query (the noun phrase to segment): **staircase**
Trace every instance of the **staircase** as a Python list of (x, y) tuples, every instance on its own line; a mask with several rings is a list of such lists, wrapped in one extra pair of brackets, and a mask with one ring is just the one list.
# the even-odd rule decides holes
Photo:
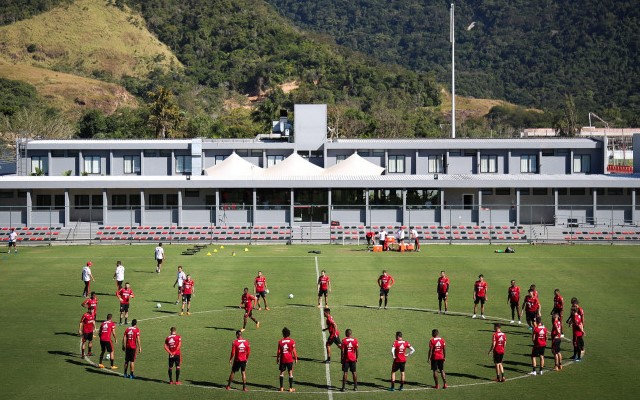
[(292, 228), (292, 244), (301, 243), (328, 243), (330, 239), (330, 227), (326, 225), (318, 224), (305, 224), (301, 225), (294, 225)]

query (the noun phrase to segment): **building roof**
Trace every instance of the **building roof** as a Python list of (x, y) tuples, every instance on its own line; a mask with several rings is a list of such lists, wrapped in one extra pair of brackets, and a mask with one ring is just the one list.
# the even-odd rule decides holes
[(214, 179), (231, 179), (256, 178), (266, 174), (264, 169), (249, 162), (233, 152), (232, 154), (216, 165), (204, 169), (204, 174)]
[(324, 173), (324, 169), (310, 162), (295, 152), (294, 152), (285, 159), (272, 166), (265, 169), (265, 176), (272, 176), (277, 177), (294, 175), (299, 176), (318, 176)]
[(465, 138), (453, 139), (395, 139), (336, 139), (325, 144), (328, 149), (433, 149), (451, 150), (504, 149), (583, 149), (597, 148), (603, 145), (600, 140), (588, 138), (567, 138), (505, 139), (501, 138), (491, 139), (486, 138), (480, 139), (469, 139)]
[(344, 160), (324, 170), (324, 175), (331, 176), (352, 176), (381, 175), (386, 169), (364, 159), (356, 153), (355, 153)]

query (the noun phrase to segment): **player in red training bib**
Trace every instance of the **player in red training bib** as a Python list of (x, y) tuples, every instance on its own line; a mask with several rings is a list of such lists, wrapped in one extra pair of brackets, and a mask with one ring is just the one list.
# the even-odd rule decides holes
[(432, 337), (429, 343), (429, 348), (428, 359), (431, 364), (431, 369), (433, 372), (434, 383), (434, 388), (438, 390), (439, 386), (437, 373), (439, 370), (443, 383), (443, 389), (447, 389), (446, 374), (444, 370), (444, 365), (446, 357), (446, 344), (443, 338), (440, 337), (438, 329), (432, 329)]
[[(137, 354), (141, 353), (140, 331), (137, 325), (137, 319), (133, 319), (130, 327), (126, 328), (123, 337), (123, 341), (122, 348), (125, 353), (125, 361), (123, 375), (124, 378), (135, 379), (134, 371), (136, 355)], [(130, 365), (130, 373), (128, 376), (127, 372)]]
[(554, 356), (555, 365), (554, 366), (554, 370), (557, 371), (562, 369), (562, 360), (561, 347), (560, 349), (563, 334), (562, 333), (562, 322), (559, 313), (554, 313), (552, 317), (552, 329), (551, 333), (552, 345), (552, 352)]
[(389, 391), (395, 391), (395, 383), (396, 371), (400, 371), (401, 378), (398, 390), (402, 392), (405, 381), (405, 371), (406, 359), (416, 351), (411, 344), (403, 339), (402, 332), (398, 331), (396, 334), (396, 339), (393, 344), (391, 350), (393, 361), (391, 372), (391, 385)]
[(517, 313), (518, 324), (521, 324), (520, 294), (520, 287), (516, 285), (516, 281), (511, 279), (511, 283), (508, 289), (508, 293), (507, 302), (511, 308), (511, 321), (512, 325), (515, 321), (515, 317)]
[(331, 357), (331, 345), (336, 344), (340, 348), (341, 344), (340, 335), (337, 325), (332, 316), (330, 308), (324, 308), (325, 324), (325, 328), (322, 330), (330, 332), (325, 344), (326, 348), (327, 356), (325, 363), (330, 363)]
[(446, 276), (445, 271), (441, 271), (437, 281), (437, 289), (439, 308), (439, 313), (442, 313), (442, 305), (444, 301), (445, 313), (449, 312), (448, 311), (448, 293), (450, 286), (450, 279)]
[(535, 295), (533, 289), (529, 289), (527, 294), (524, 299), (523, 304), (525, 315), (529, 330), (533, 330), (535, 323), (537, 317), (540, 309), (540, 304), (538, 299)]
[(494, 326), (494, 332), (492, 336), (492, 342), (491, 347), (489, 350), (489, 354), (493, 354), (493, 359), (495, 367), (496, 373), (496, 382), (505, 382), (506, 380), (504, 373), (503, 360), (507, 339), (505, 333), (501, 331), (501, 324), (497, 323)]
[(283, 338), (279, 340), (276, 357), (276, 363), (278, 364), (280, 373), (279, 378), (280, 388), (279, 386), (279, 391), (284, 392), (284, 370), (288, 371), (289, 381), (289, 392), (295, 392), (293, 385), (294, 382), (293, 373), (294, 364), (297, 364), (298, 358), (295, 341), (290, 337), (291, 333), (288, 328), (284, 327), (282, 330), (282, 334)]
[(480, 313), (481, 311), (481, 318), (485, 320), (484, 311), (484, 305), (488, 298), (487, 293), (488, 285), (484, 278), (483, 274), (480, 274), (477, 281), (474, 284), (474, 292), (473, 296), (474, 302), (473, 314), (472, 318), (477, 318), (477, 305), (480, 304), (481, 306)]
[(324, 297), (324, 307), (328, 307), (328, 299), (327, 301), (328, 294), (331, 290), (331, 284), (329, 276), (326, 274), (325, 270), (322, 270), (318, 279), (317, 285), (318, 295), (318, 300), (317, 307), (321, 309), (321, 298)]
[(382, 273), (377, 280), (377, 283), (380, 289), (379, 307), (378, 308), (379, 310), (382, 306), (382, 303), (384, 299), (384, 309), (387, 309), (388, 297), (390, 289), (394, 284), (395, 282), (394, 278), (388, 274), (386, 270), (383, 270)]
[(81, 353), (81, 357), (84, 358), (85, 356), (85, 346), (88, 341), (88, 351), (87, 356), (92, 356), (92, 343), (95, 327), (95, 320), (93, 315), (89, 310), (82, 315), (79, 325), (78, 332), (82, 338)]
[(570, 323), (572, 328), (573, 336), (573, 345), (574, 353), (571, 359), (577, 362), (581, 361), (584, 354), (584, 337), (585, 333), (584, 330), (583, 317), (580, 311), (580, 309), (577, 303), (572, 306), (571, 311), (571, 321)]
[(191, 299), (194, 294), (195, 296), (195, 286), (194, 288), (195, 283), (189, 274), (187, 274), (185, 279), (183, 283), (182, 292), (182, 305), (180, 315), (183, 315), (185, 306), (186, 304), (186, 314), (191, 316), (190, 309)]
[(241, 299), (240, 308), (244, 308), (245, 312), (243, 322), (243, 328), (239, 331), (244, 332), (246, 327), (247, 319), (249, 318), (256, 323), (256, 328), (260, 328), (260, 322), (252, 316), (252, 311), (254, 306), (257, 302), (257, 298), (249, 293), (249, 289), (245, 287), (242, 294)]
[(536, 316), (535, 325), (533, 329), (532, 336), (533, 346), (531, 355), (532, 365), (532, 370), (531, 375), (536, 375), (536, 357), (539, 357), (540, 362), (539, 367), (539, 375), (543, 375), (544, 363), (544, 352), (546, 347), (548, 332), (546, 327), (542, 324), (542, 320), (540, 316)]
[(232, 367), (231, 370), (226, 388), (227, 390), (231, 390), (231, 383), (237, 371), (241, 371), (243, 388), (243, 391), (247, 391), (246, 382), (246, 367), (250, 354), (250, 346), (249, 341), (243, 338), (241, 331), (236, 331), (236, 339), (232, 342), (231, 351), (229, 362)]
[(96, 295), (95, 291), (92, 291), (89, 298), (87, 298), (82, 302), (81, 306), (87, 308), (87, 311), (93, 314), (94, 320), (96, 319), (97, 315), (98, 299)]
[(267, 304), (266, 296), (268, 292), (268, 288), (266, 278), (261, 271), (258, 271), (258, 276), (254, 279), (255, 295), (257, 299), (258, 310), (261, 310), (260, 302), (260, 298), (262, 298), (264, 303), (265, 310), (270, 310)]
[(124, 318), (124, 325), (128, 324), (128, 315), (129, 311), (130, 299), (135, 297), (135, 296), (130, 286), (129, 282), (126, 282), (124, 288), (117, 291), (116, 295), (120, 302), (120, 319), (119, 323), (122, 325), (123, 316)]
[[(164, 348), (168, 355), (168, 368), (169, 384), (181, 385), (180, 377), (181, 359), (182, 361), (181, 353), (181, 349), (182, 341), (181, 336), (177, 335), (175, 327), (170, 327), (170, 335), (165, 339)], [(174, 383), (173, 379), (173, 368), (174, 364), (176, 369), (176, 379)]]
[(112, 315), (113, 314), (109, 313), (105, 321), (100, 325), (99, 332), (101, 351), (99, 359), (99, 368), (106, 368), (103, 364), (103, 359), (106, 351), (109, 355), (111, 365), (111, 369), (117, 369), (117, 366), (114, 365), (115, 363), (114, 343), (117, 343), (116, 328), (116, 324), (112, 320)]
[(352, 332), (350, 328), (345, 331), (346, 337), (342, 340), (341, 349), (341, 356), (343, 376), (341, 391), (345, 392), (345, 387), (347, 379), (348, 371), (351, 371), (352, 375), (353, 385), (354, 385), (353, 390), (357, 392), (357, 384), (358, 386), (356, 367), (359, 353), (358, 352), (359, 347), (358, 340), (351, 336)]

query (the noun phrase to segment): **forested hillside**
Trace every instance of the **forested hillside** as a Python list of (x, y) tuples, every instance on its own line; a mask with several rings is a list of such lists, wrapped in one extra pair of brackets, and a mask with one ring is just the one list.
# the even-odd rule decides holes
[[(466, 0), (456, 2), (456, 22), (457, 90), (459, 94), (478, 97), (505, 99), (521, 105), (545, 109), (556, 109), (564, 105), (565, 94), (573, 95), (581, 122), (585, 122), (589, 111), (600, 113), (612, 125), (640, 125), (640, 9), (637, 2), (628, 0), (605, 1), (595, 0), (512, 0), (508, 1)], [(439, 81), (445, 83), (450, 80), (449, 8), (451, 0), (265, 0), (299, 26), (334, 37), (337, 43), (387, 62), (397, 63), (418, 71), (435, 71)]]

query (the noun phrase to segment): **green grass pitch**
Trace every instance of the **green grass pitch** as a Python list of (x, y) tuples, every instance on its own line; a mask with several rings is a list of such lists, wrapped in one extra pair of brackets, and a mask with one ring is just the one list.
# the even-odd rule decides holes
[[(506, 399), (549, 398), (634, 398), (638, 360), (640, 253), (637, 246), (518, 246), (516, 254), (494, 254), (495, 246), (424, 246), (421, 253), (370, 253), (356, 246), (250, 246), (246, 252), (243, 246), (210, 246), (194, 256), (181, 256), (183, 245), (166, 245), (167, 258), (162, 274), (154, 274), (153, 246), (78, 246), (22, 247), (18, 255), (0, 251), (0, 321), (0, 348), (2, 371), (0, 390), (3, 399), (71, 399), (125, 395), (140, 399), (177, 398), (280, 398), (284, 396), (314, 399), (442, 398), (447, 399), (486, 398)], [(118, 303), (112, 278), (116, 260), (122, 260), (136, 296), (132, 301), (130, 317), (139, 319), (143, 352), (136, 361), (136, 380), (125, 380), (120, 375), (96, 368), (79, 356), (78, 322), (82, 314), (80, 268), (91, 259), (96, 282), (91, 286), (99, 295), (98, 321), (111, 311), (117, 323)], [(586, 353), (584, 361), (541, 376), (526, 376), (530, 369), (530, 335), (524, 326), (511, 326), (506, 294), (510, 279), (516, 279), (523, 291), (533, 282), (539, 290), (545, 324), (550, 327), (549, 314), (554, 289), (559, 287), (566, 301), (576, 295), (585, 309)], [(347, 327), (360, 342), (359, 392), (339, 392), (341, 372), (335, 345), (329, 375), (333, 388), (328, 392), (320, 312), (316, 306), (316, 262), (319, 269), (326, 269), (333, 286), (329, 301), (343, 338)], [(251, 342), (252, 352), (248, 368), (249, 392), (223, 390), (229, 373), (228, 357), (235, 330), (242, 326), (242, 312), (238, 307), (243, 286), (251, 287), (258, 269), (265, 273), (270, 291), (268, 299), (271, 310), (254, 312), (262, 325), (259, 330), (250, 321), (244, 336)], [(289, 327), (297, 344), (300, 360), (295, 369), (297, 394), (277, 393), (278, 373), (275, 360), (276, 344), (283, 326)], [(417, 350), (407, 363), (405, 392), (388, 393), (391, 362), (390, 348), (398, 329)], [(438, 328), (448, 345), (446, 368), (450, 389), (435, 391), (426, 358), (431, 329)], [(167, 385), (167, 358), (162, 343), (173, 325), (183, 337), (182, 387)], [(509, 337), (505, 359), (506, 383), (496, 383), (489, 350), (492, 324), (498, 320)], [(197, 283), (190, 316), (179, 317), (174, 285), (176, 266), (181, 264)], [(487, 320), (471, 319), (473, 282), (481, 272), (489, 283)], [(440, 270), (446, 270), (452, 282), (449, 304), (451, 315), (438, 315), (435, 283)], [(396, 279), (388, 310), (377, 310), (378, 291), (375, 280), (384, 268)], [(124, 328), (117, 327), (116, 366), (121, 374), (124, 356), (119, 347)], [(572, 354), (570, 341), (563, 344), (565, 360)], [(100, 343), (96, 339), (93, 361), (97, 363)], [(552, 354), (547, 349), (547, 368), (553, 367)]]

